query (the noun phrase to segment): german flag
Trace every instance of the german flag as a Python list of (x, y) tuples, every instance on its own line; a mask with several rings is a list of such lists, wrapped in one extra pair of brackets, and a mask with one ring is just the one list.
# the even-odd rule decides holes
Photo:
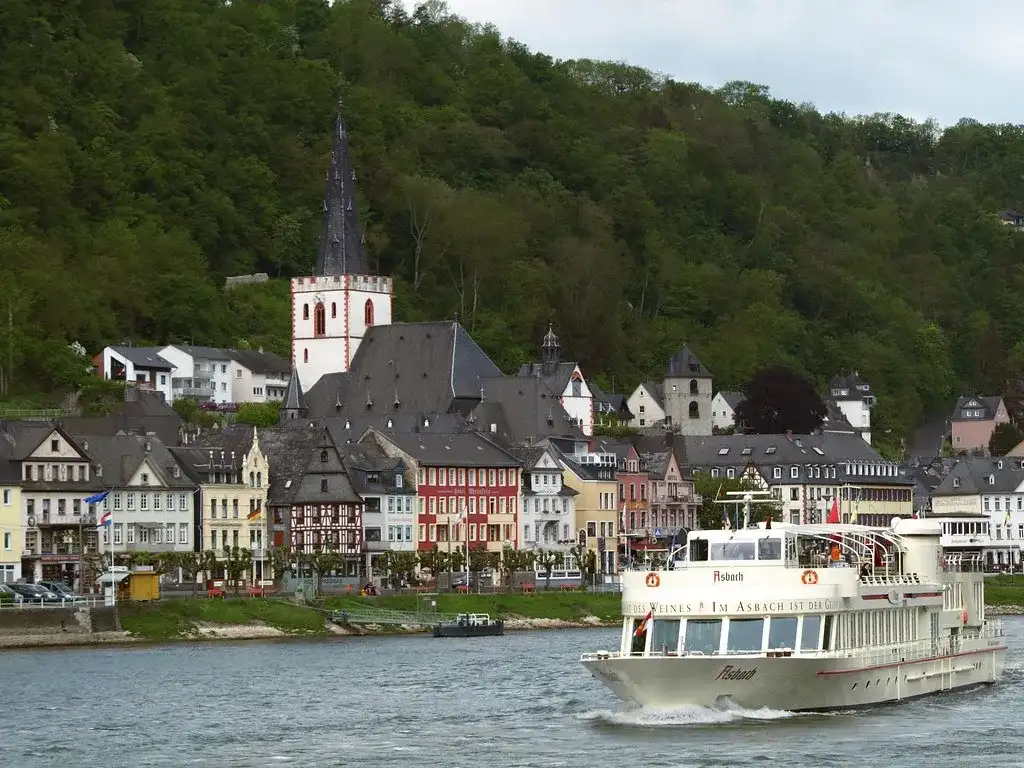
[(648, 624), (652, 618), (652, 611), (649, 611), (640, 623), (634, 633), (634, 637), (639, 637), (643, 635), (646, 631)]
[(247, 520), (252, 520), (258, 518), (262, 515), (262, 509), (258, 507), (253, 510), (247, 515)]

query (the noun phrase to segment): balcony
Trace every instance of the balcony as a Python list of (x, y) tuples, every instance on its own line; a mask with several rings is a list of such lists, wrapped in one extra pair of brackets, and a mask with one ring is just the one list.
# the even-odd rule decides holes
[(38, 515), (30, 511), (26, 517), (35, 518), (36, 525), (31, 527), (56, 526), (66, 526), (95, 525), (95, 516), (87, 514), (59, 514), (51, 512), (44, 512)]

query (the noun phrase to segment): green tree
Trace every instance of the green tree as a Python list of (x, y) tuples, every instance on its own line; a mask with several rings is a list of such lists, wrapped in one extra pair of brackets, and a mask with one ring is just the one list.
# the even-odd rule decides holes
[(1001, 423), (996, 425), (989, 442), (988, 447), (989, 453), (993, 456), (1004, 456), (1024, 440), (1024, 431), (1011, 423)]
[(810, 382), (784, 366), (770, 366), (759, 371), (744, 387), (744, 400), (736, 407), (734, 417), (747, 434), (783, 434), (789, 432), (797, 434), (809, 434), (819, 429), (827, 412), (823, 403)]
[[(730, 499), (727, 493), (758, 490), (757, 486), (747, 478), (714, 478), (704, 472), (694, 473), (693, 479), (695, 492), (700, 496), (702, 501), (698, 512), (697, 527), (702, 530), (715, 530), (723, 528), (724, 519), (727, 514), (732, 524), (735, 528), (737, 518), (735, 505), (718, 503)], [(755, 504), (751, 516), (752, 521), (761, 520), (764, 510)]]
[(238, 423), (248, 424), (258, 427), (272, 427), (278, 425), (281, 402), (277, 401), (269, 401), (262, 403), (240, 403), (235, 417)]

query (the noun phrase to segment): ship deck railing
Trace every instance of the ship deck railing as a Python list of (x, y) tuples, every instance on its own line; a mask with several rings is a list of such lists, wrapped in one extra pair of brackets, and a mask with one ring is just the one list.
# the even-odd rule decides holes
[(999, 619), (986, 619), (984, 626), (967, 629), (956, 638), (947, 637), (936, 640), (927, 639), (833, 650), (804, 650), (785, 648), (762, 650), (715, 652), (651, 650), (647, 652), (630, 652), (596, 651), (582, 654), (581, 661), (594, 661), (624, 658), (682, 658), (694, 660), (704, 658), (723, 659), (758, 659), (781, 658), (812, 659), (855, 659), (864, 666), (881, 666), (896, 663), (910, 663), (937, 657), (949, 656), (958, 652), (965, 642), (980, 640), (1000, 640), (1005, 636)]

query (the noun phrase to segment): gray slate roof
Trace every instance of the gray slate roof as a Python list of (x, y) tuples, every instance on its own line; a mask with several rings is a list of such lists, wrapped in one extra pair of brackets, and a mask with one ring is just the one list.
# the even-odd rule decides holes
[(480, 399), (480, 390), (486, 379), (502, 376), (501, 372), (458, 322), (431, 322), (427, 323), (399, 323), (369, 328), (352, 361), (344, 406), (341, 415), (395, 413), (440, 413), (452, 411), (468, 412)]
[(717, 467), (721, 469), (733, 468), (739, 474), (752, 464), (771, 482), (773, 466), (783, 466), (783, 481), (792, 482), (791, 467), (797, 467), (797, 483), (809, 479), (808, 468), (827, 465), (837, 467), (836, 482), (843, 483), (881, 485), (909, 485), (914, 482), (905, 469), (897, 469), (895, 475), (882, 473), (895, 466), (880, 455), (857, 434), (843, 433), (825, 433), (816, 435), (746, 435), (684, 436), (686, 463), (691, 468), (707, 469)]
[(666, 377), (701, 378), (713, 378), (711, 373), (700, 361), (689, 346), (685, 345), (668, 361)]
[[(391, 494), (416, 495), (416, 484), (405, 477), (407, 468), (401, 458), (387, 456), (373, 441), (365, 441), (361, 443), (345, 443), (337, 447), (353, 487), (360, 496)], [(402, 487), (398, 487), (396, 481), (398, 474), (403, 477)]]
[(231, 360), (230, 351), (226, 349), (206, 346), (179, 344), (170, 344), (175, 348), (189, 355), (194, 359), (212, 360), (221, 361), (226, 361)]
[(338, 416), (342, 412), (346, 401), (350, 376), (349, 372), (336, 372), (323, 375), (305, 394), (305, 400), (307, 407), (307, 415), (311, 418), (326, 418)]
[(232, 360), (256, 374), (273, 374), (288, 375), (291, 370), (291, 364), (283, 358), (273, 353), (255, 350), (242, 350), (232, 349), (227, 351)]
[[(955, 405), (951, 420), (955, 422), (970, 421), (990, 421), (994, 419), (998, 410), (999, 406), (1002, 401), (1001, 397), (996, 396), (992, 397), (959, 397)], [(964, 417), (963, 410), (972, 402), (977, 402), (984, 415), (980, 416), (974, 416)], [(969, 410), (976, 410), (972, 406)]]
[(317, 429), (317, 438), (312, 444), (312, 449), (298, 479), (298, 486), (291, 503), (296, 505), (311, 504), (361, 503), (362, 500), (353, 488), (339, 452), (325, 429)]
[[(106, 487), (115, 488), (124, 487), (147, 458), (160, 475), (159, 481), (162, 486), (175, 490), (192, 491), (196, 486), (166, 446), (157, 437), (134, 435), (98, 436), (90, 435), (75, 435), (74, 440), (94, 462), (103, 467), (102, 484)], [(174, 469), (178, 468), (178, 477), (174, 476)]]
[(742, 392), (722, 390), (718, 393), (731, 409), (735, 410), (741, 402), (742, 402), (746, 399), (746, 395)]
[(933, 491), (933, 496), (946, 496), (1012, 493), (1024, 483), (1024, 467), (1020, 458), (965, 457), (954, 460), (950, 471)]
[(491, 423), (498, 424), (507, 439), (515, 443), (540, 440), (550, 437), (561, 437), (582, 438), (583, 434), (562, 405), (557, 393), (550, 389), (543, 380), (535, 377), (518, 375), (498, 377), (485, 380), (482, 385), (485, 399), (472, 412), (479, 428), (487, 432)]
[[(495, 467), (520, 467), (520, 462), (516, 457), (479, 433), (461, 433), (449, 434), (427, 433), (392, 433), (380, 433), (383, 438), (392, 442), (421, 465), (430, 466)], [(363, 439), (372, 439), (372, 431)]]
[(350, 274), (355, 275), (369, 275), (359, 226), (356, 187), (356, 175), (350, 160), (347, 128), (343, 117), (339, 112), (334, 129), (331, 162), (326, 177), (326, 188), (323, 206), (323, 220), (316, 265), (315, 275), (320, 276)]
[(558, 362), (556, 363), (529, 363), (521, 366), (517, 375), (521, 377), (534, 377), (542, 380), (551, 392), (556, 395), (561, 395), (567, 388), (572, 375), (578, 364), (574, 362)]
[(174, 366), (159, 354), (161, 348), (153, 347), (136, 347), (121, 345), (112, 345), (110, 349), (131, 362), (137, 368), (170, 371)]
[(305, 413), (308, 411), (298, 372), (296, 368), (292, 368), (288, 384), (283, 397), (281, 405), (281, 410), (298, 411)]

